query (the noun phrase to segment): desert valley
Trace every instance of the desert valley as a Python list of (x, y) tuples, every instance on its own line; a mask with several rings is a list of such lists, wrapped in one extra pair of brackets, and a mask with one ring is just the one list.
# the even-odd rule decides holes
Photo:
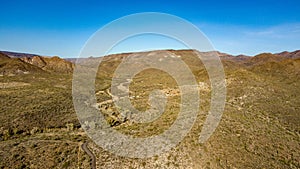
[[(220, 123), (216, 130), (206, 143), (200, 144), (198, 138), (210, 105), (211, 91), (211, 84), (206, 70), (200, 59), (190, 50), (167, 50), (173, 54), (179, 56), (188, 65), (199, 84), (200, 100), (200, 107), (195, 124), (184, 140), (169, 152), (146, 159), (140, 159), (120, 157), (104, 150), (96, 144), (87, 136), (77, 118), (72, 101), (72, 77), (76, 59), (40, 56), (36, 55), (4, 51), (0, 52), (0, 168), (100, 168), (211, 168), (287, 168), (296, 169), (300, 167), (300, 51), (275, 53), (263, 53), (255, 56), (233, 55), (217, 52), (223, 64), (226, 80), (226, 88), (227, 92), (225, 109)], [(155, 89), (160, 89), (168, 96), (165, 111), (160, 118), (150, 123), (136, 123), (126, 119), (122, 119), (113, 102), (110, 90), (113, 73), (121, 62), (123, 58), (130, 57), (132, 53), (124, 53), (103, 56), (95, 81), (95, 95), (97, 99), (99, 113), (103, 114), (108, 124), (119, 132), (136, 137), (147, 137), (158, 134), (169, 128), (176, 119), (180, 108), (180, 93), (175, 80), (166, 73), (155, 69), (147, 69), (137, 74), (130, 84), (131, 102), (137, 110), (146, 111), (149, 107), (148, 101), (150, 92)]]

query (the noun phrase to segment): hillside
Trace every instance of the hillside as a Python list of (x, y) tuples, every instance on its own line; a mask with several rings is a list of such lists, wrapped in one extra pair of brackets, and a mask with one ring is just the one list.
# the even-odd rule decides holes
[(72, 73), (74, 66), (71, 62), (67, 61), (56, 56), (52, 57), (44, 57), (38, 56), (34, 56), (30, 58), (29, 57), (25, 57), (21, 58), (24, 62), (31, 64), (40, 68), (46, 71), (60, 73)]
[(294, 59), (300, 58), (300, 50), (297, 50), (293, 52), (287, 52), (287, 51), (279, 53), (276, 54), (287, 58)]
[[(71, 62), (67, 61), (56, 56), (54, 57), (50, 57), (34, 56), (28, 57), (12, 58), (7, 55), (3, 53), (0, 53), (0, 74), (3, 75), (15, 75), (19, 74), (40, 73), (47, 73), (45, 72), (54, 73), (72, 73), (74, 66)], [(21, 56), (21, 53), (20, 55), (17, 56)]]
[(45, 72), (39, 68), (35, 66), (22, 61), (21, 59), (17, 58), (11, 58), (8, 56), (2, 53), (0, 53), (0, 75), (10, 75), (21, 74), (36, 73), (40, 73)]
[(9, 56), (5, 54), (0, 52), (0, 60), (2, 61), (3, 60), (10, 59), (10, 57)]
[(286, 59), (285, 57), (274, 54), (268, 53), (261, 53), (263, 54), (259, 54), (255, 56), (248, 60), (247, 61), (245, 64), (251, 66), (255, 65), (259, 65), (271, 62), (278, 62), (282, 61)]

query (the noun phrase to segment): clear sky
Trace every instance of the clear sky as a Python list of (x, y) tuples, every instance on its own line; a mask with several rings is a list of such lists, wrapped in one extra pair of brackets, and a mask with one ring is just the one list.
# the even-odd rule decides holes
[[(136, 0), (104, 1), (100, 0), (96, 1), (46, 0), (42, 1), (34, 0), (2, 0), (0, 14), (0, 50), (15, 51), (33, 53), (44, 55), (57, 55), (63, 57), (77, 57), (84, 44), (93, 33), (106, 24), (120, 17), (131, 14), (141, 12), (160, 12), (172, 14), (187, 20), (196, 25), (210, 40), (216, 49), (222, 52), (233, 54), (240, 54), (253, 55), (263, 52), (270, 52), (291, 51), (300, 49), (300, 0), (266, 0), (248, 1), (238, 0), (216, 1), (212, 0), (202, 1), (200, 0), (196, 1), (146, 0)], [(151, 38), (146, 42), (147, 37), (143, 39), (137, 38), (127, 44), (137, 45), (135, 50), (142, 50), (157, 49), (157, 44), (151, 43)], [(172, 48), (172, 43), (162, 39), (160, 48)], [(124, 52), (125, 48), (120, 47), (115, 49), (115, 52)], [(174, 43), (174, 48), (181, 48), (178, 46)]]

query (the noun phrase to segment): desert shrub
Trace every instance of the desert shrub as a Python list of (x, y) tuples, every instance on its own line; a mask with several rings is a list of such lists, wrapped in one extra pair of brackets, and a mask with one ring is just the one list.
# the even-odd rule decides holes
[(39, 132), (39, 128), (37, 127), (33, 127), (30, 131), (31, 136), (32, 135), (35, 134)]
[(74, 129), (74, 124), (72, 123), (67, 123), (66, 126), (68, 131), (73, 131)]

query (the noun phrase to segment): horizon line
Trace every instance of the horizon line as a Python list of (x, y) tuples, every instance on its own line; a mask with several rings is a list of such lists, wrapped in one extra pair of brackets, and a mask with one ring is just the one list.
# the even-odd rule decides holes
[[(81, 58), (96, 57), (102, 57), (112, 55), (124, 54), (137, 53), (147, 52), (156, 51), (166, 51), (170, 50), (177, 51), (192, 50), (196, 50), (200, 52), (202, 52), (196, 49), (181, 48), (183, 49), (160, 49), (146, 50), (128, 51), (123, 51), (118, 52), (108, 53), (102, 56), (89, 56), (83, 57)], [(0, 52), (4, 52), (13, 53), (32, 55), (46, 57), (54, 57), (56, 56), (65, 59), (73, 59), (80, 58), (79, 55), (74, 57), (67, 57), (56, 55), (47, 55), (36, 53), (26, 52), (20, 51), (2, 50), (1, 48)], [(220, 50), (206, 51), (202, 51), (205, 52), (217, 52), (233, 56), (239, 56), (243, 55), (244, 56), (253, 57), (260, 54), (265, 53), (277, 54), (285, 52), (289, 52), (290, 53), (295, 52), (300, 50), (300, 49), (296, 49), (298, 50), (291, 50), (293, 51), (286, 50), (279, 52), (271, 52), (265, 51), (267, 52), (258, 53), (254, 55), (249, 55), (241, 53), (239, 54), (231, 54), (226, 52), (218, 51)]]

